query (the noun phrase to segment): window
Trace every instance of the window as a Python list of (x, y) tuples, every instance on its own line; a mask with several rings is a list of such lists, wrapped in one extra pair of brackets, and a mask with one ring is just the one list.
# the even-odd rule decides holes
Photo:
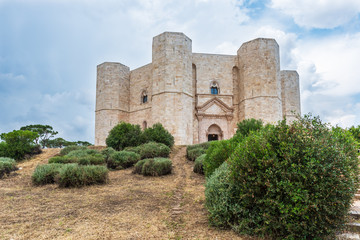
[(218, 88), (216, 87), (211, 87), (211, 94), (217, 95), (218, 93)]
[(220, 90), (217, 81), (216, 83), (215, 81), (211, 83), (210, 90), (211, 94), (216, 95), (220, 94), (219, 93), (219, 89)]
[(148, 97), (146, 91), (143, 91), (141, 97), (141, 102), (143, 103), (147, 103), (148, 101)]

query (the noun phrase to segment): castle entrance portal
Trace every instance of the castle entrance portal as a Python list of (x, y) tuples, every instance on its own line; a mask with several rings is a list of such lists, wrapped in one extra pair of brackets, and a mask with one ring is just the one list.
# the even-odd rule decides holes
[(223, 139), (223, 134), (221, 129), (218, 125), (214, 124), (212, 125), (208, 128), (207, 133), (206, 131), (208, 141), (212, 141), (219, 140)]

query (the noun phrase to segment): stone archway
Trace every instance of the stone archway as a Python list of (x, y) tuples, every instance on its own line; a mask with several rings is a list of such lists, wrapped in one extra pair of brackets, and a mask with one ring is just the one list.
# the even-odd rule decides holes
[(221, 140), (223, 139), (223, 132), (219, 126), (215, 124), (212, 124), (208, 129), (206, 132), (206, 136), (208, 140), (208, 141)]

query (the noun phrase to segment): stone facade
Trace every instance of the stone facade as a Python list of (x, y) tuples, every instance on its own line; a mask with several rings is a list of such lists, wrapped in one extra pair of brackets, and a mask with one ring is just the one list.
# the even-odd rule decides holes
[(248, 118), (262, 119), (265, 123), (274, 123), (285, 117), (290, 121), (294, 120), (295, 114), (300, 114), (300, 103), (299, 76), (296, 71), (280, 71), (279, 47), (275, 40), (260, 38), (244, 43), (239, 49), (236, 55), (223, 55), (196, 53), (192, 53), (192, 40), (182, 33), (166, 32), (153, 38), (152, 55), (152, 63), (131, 71), (128, 67), (118, 63), (105, 62), (97, 66), (97, 83), (95, 119), (95, 145), (105, 145), (105, 141), (109, 131), (118, 123), (122, 121), (139, 124), (143, 129), (159, 122), (174, 136), (176, 145), (185, 145), (199, 143), (214, 139), (227, 139), (233, 136), (236, 131), (236, 123)]

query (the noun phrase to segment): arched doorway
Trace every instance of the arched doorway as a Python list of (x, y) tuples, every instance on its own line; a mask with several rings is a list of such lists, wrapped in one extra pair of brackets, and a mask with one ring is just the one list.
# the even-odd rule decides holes
[(210, 141), (221, 140), (223, 137), (222, 131), (220, 127), (218, 125), (214, 124), (213, 124), (208, 128), (207, 133), (206, 131), (208, 141)]

